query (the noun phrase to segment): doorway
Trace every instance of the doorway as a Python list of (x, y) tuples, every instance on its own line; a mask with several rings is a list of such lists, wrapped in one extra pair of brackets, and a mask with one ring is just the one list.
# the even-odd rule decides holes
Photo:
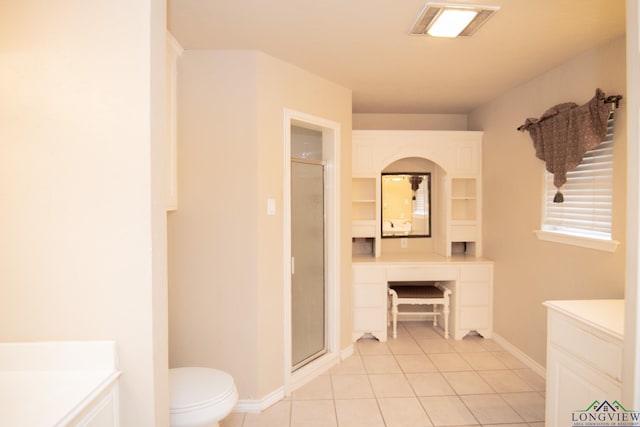
[(289, 273), (284, 275), (284, 297), (285, 369), (284, 390), (287, 395), (324, 372), (339, 361), (340, 310), (339, 285), (340, 269), (339, 220), (339, 146), (340, 124), (331, 121), (291, 110), (285, 109), (284, 134), (285, 175), (284, 184), (284, 270)]

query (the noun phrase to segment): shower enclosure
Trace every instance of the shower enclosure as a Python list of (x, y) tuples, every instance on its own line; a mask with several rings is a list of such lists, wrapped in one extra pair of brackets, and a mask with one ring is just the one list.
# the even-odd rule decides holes
[(320, 161), (292, 159), (291, 168), (291, 234), (292, 262), (291, 294), (292, 336), (292, 365), (295, 370), (322, 355), (326, 352), (326, 308), (325, 235), (324, 164)]

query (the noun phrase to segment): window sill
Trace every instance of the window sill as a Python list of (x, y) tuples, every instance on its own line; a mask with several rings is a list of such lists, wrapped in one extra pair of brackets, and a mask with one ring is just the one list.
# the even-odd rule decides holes
[(580, 236), (570, 235), (564, 233), (540, 230), (535, 230), (538, 239), (540, 240), (583, 247), (598, 250), (612, 253), (615, 252), (619, 244), (619, 242), (615, 240), (605, 240)]

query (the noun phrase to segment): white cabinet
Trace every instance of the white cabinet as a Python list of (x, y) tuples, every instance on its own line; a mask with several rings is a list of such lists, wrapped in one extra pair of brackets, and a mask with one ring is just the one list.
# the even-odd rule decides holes
[(371, 141), (354, 139), (352, 147), (352, 175), (355, 177), (374, 177), (377, 173), (375, 165), (375, 144)]
[(481, 173), (481, 146), (482, 132), (472, 131), (423, 131), (391, 130), (355, 130), (352, 134), (352, 176), (374, 176), (391, 163), (400, 159), (412, 157), (421, 157), (432, 161), (444, 169), (448, 175), (473, 177)]
[(116, 427), (120, 425), (118, 386), (119, 373), (115, 342), (107, 341), (47, 341), (35, 342), (0, 343), (0, 394), (2, 398), (0, 406), (0, 426), (71, 426)]
[(624, 300), (588, 300), (586, 301), (550, 301), (545, 303), (548, 309), (547, 364), (546, 395), (546, 426), (550, 427), (571, 425), (573, 414), (587, 409), (594, 401), (614, 403), (617, 399), (621, 403), (622, 387), (622, 374), (624, 307)]
[(493, 263), (484, 264), (464, 264), (459, 269), (458, 281), (449, 285), (452, 292), (452, 310), (451, 329), (453, 337), (457, 340), (461, 339), (471, 331), (476, 331), (485, 338), (490, 338), (492, 334), (493, 318)]
[(353, 340), (356, 340), (366, 333), (370, 333), (383, 342), (387, 340), (387, 317), (388, 313), (387, 290), (389, 281), (439, 281), (452, 291), (450, 306), (450, 333), (457, 341), (473, 330), (488, 339), (492, 334), (493, 300), (493, 262), (486, 260), (481, 260), (458, 262), (442, 257), (435, 257), (432, 261), (396, 262), (388, 256), (373, 262), (354, 263), (352, 268), (353, 280), (352, 284), (353, 318)]
[(110, 387), (103, 391), (100, 395), (89, 401), (76, 417), (67, 424), (68, 426), (107, 427), (116, 427), (120, 425), (119, 418), (119, 404), (118, 383), (114, 382)]
[(452, 256), (452, 243), (458, 249), (462, 248), (466, 254), (478, 257), (482, 256), (481, 233), (481, 148), (482, 132), (462, 131), (385, 131), (353, 131), (352, 152), (352, 210), (353, 214), (352, 237), (372, 237), (376, 239), (375, 256), (381, 256), (380, 235), (380, 174), (389, 164), (402, 159), (415, 157), (427, 159), (434, 163), (442, 174), (443, 179), (436, 179), (436, 184), (432, 186), (432, 203), (438, 203), (432, 207), (432, 228), (434, 232), (434, 250), (442, 256)]
[(353, 321), (353, 340), (355, 341), (363, 335), (369, 333), (382, 341), (387, 341), (387, 289), (386, 272), (384, 268), (370, 265), (354, 265), (352, 269), (352, 292), (353, 309), (352, 313)]

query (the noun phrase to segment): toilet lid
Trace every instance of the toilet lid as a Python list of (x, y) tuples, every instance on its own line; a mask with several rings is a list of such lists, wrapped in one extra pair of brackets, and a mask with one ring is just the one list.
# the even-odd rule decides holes
[(179, 412), (205, 406), (210, 406), (229, 398), (235, 394), (235, 386), (233, 378), (225, 372), (216, 369), (197, 367), (185, 367), (169, 369), (169, 378), (170, 404), (171, 412)]

